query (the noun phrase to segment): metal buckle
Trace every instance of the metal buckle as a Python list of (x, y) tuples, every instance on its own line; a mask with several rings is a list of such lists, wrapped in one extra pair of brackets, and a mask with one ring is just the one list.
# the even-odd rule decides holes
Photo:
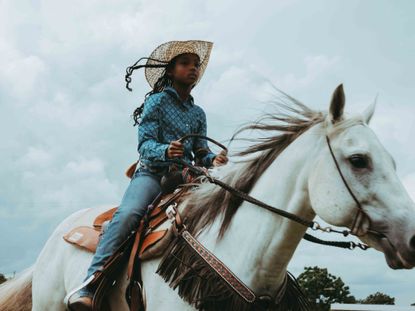
[(330, 227), (323, 227), (317, 222), (313, 222), (313, 224), (311, 228), (314, 231), (318, 231), (318, 230), (328, 233), (332, 232), (334, 230)]
[(177, 203), (175, 201), (174, 203), (168, 206), (165, 212), (167, 217), (172, 221), (174, 221), (175, 220), (176, 212)]

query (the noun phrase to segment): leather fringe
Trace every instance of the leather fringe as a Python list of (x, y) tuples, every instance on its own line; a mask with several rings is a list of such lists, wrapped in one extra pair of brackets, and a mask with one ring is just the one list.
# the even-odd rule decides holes
[(174, 289), (178, 289), (179, 296), (200, 311), (303, 311), (307, 311), (311, 310), (310, 304), (301, 289), (294, 277), (288, 271), (287, 278), (287, 285), (280, 301), (276, 303), (271, 303), (269, 307), (265, 308), (258, 304), (248, 303), (231, 288), (189, 245), (185, 242), (183, 238), (179, 235), (170, 245), (167, 249), (156, 272)]

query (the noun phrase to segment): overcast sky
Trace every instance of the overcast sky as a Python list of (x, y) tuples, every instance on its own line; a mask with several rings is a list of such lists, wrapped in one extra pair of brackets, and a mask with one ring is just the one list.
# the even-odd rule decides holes
[[(129, 182), (123, 172), (137, 157), (136, 149), (137, 137), (130, 115), (149, 89), (142, 71), (133, 76), (133, 93), (124, 88), (124, 69), (140, 57), (149, 55), (156, 46), (166, 41), (196, 39), (214, 41), (214, 46), (209, 65), (202, 80), (193, 92), (196, 102), (207, 112), (209, 136), (222, 140), (228, 139), (239, 124), (255, 118), (266, 106), (263, 102), (268, 81), (315, 109), (327, 109), (331, 93), (339, 83), (344, 83), (349, 114), (361, 111), (378, 96), (378, 107), (372, 122), (373, 129), (397, 162), (399, 175), (413, 198), (415, 198), (414, 134), (415, 34), (415, 1), (354, 0), (344, 1), (335, 0), (239, 1), (166, 0), (124, 1), (81, 0), (65, 1), (1, 0), (0, 8), (0, 273), (11, 273), (31, 265), (55, 226), (68, 215), (82, 208), (106, 205), (117, 206)], [(289, 268), (296, 276), (307, 266), (327, 267), (331, 273), (341, 277), (357, 298), (362, 298), (379, 290), (396, 298), (398, 304), (407, 305), (414, 302), (415, 271), (394, 271), (388, 268), (382, 254), (371, 250), (365, 253), (330, 249), (302, 242)]]

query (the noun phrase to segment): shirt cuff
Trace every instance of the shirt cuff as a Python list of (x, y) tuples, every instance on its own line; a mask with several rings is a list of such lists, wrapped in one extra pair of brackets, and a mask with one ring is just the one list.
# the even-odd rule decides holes
[(164, 144), (160, 147), (162, 151), (163, 150), (165, 150), (161, 153), (160, 157), (161, 161), (165, 161), (170, 158), (167, 157), (167, 152), (169, 145), (170, 144)]
[(216, 154), (212, 153), (208, 153), (203, 159), (203, 163), (206, 168), (207, 166), (207, 168), (212, 166), (213, 165), (213, 161), (216, 156)]

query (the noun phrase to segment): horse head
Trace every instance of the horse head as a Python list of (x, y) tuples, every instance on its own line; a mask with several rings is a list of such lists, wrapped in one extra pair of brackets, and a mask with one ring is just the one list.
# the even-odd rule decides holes
[(368, 125), (375, 109), (375, 103), (369, 106), (360, 116), (346, 117), (344, 113), (345, 97), (342, 84), (334, 91), (327, 116), (323, 127), (326, 131), (328, 146), (321, 151), (315, 161), (315, 166), (308, 180), (310, 200), (313, 210), (325, 221), (333, 225), (348, 227), (363, 241), (372, 247), (384, 253), (388, 265), (394, 269), (411, 268), (415, 267), (415, 205), (397, 176), (395, 163), (392, 157), (380, 142)]

